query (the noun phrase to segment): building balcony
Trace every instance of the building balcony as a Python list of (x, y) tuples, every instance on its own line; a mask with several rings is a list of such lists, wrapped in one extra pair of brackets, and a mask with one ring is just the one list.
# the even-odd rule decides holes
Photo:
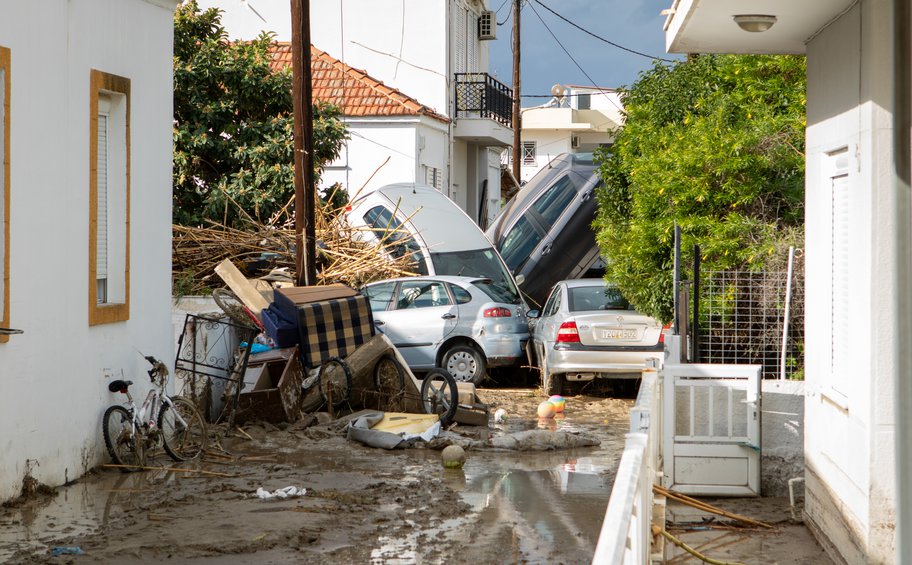
[(511, 89), (486, 73), (455, 73), (455, 115), (454, 134), (456, 138), (484, 146), (510, 146), (513, 142), (512, 115), (513, 94)]

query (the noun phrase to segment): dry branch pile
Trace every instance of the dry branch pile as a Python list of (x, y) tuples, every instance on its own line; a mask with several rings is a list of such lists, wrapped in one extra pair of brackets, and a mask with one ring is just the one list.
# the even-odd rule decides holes
[[(243, 230), (213, 222), (207, 227), (173, 226), (173, 239), (172, 272), (174, 279), (174, 293), (179, 295), (206, 294), (213, 288), (222, 287), (222, 281), (214, 273), (215, 266), (227, 257), (251, 278), (265, 273), (252, 272), (246, 267), (266, 256), (269, 268), (287, 268), (293, 275), (295, 256), (295, 236), (290, 217), (286, 215), (267, 224), (258, 223), (249, 217)], [(344, 216), (344, 209), (326, 205), (316, 206), (317, 272), (318, 284), (343, 283), (356, 288), (368, 282), (381, 279), (415, 274), (411, 257), (391, 260), (388, 251), (395, 247), (396, 231), (387, 232), (379, 244), (363, 242), (364, 230), (351, 227)]]

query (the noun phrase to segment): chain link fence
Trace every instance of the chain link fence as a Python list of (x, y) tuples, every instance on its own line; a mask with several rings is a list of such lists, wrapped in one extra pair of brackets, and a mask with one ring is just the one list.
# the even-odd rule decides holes
[[(779, 378), (781, 373), (783, 326), (785, 314), (788, 273), (785, 265), (781, 270), (758, 272), (736, 271), (701, 272), (699, 304), (699, 320), (700, 332), (698, 340), (700, 363), (715, 363), (759, 364), (763, 366), (763, 378)], [(785, 352), (785, 379), (803, 379), (804, 355), (804, 267), (802, 256), (796, 252), (793, 267), (788, 326), (788, 334)]]

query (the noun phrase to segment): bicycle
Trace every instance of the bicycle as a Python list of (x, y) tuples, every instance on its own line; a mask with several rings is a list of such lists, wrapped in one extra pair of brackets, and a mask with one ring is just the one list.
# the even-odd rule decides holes
[(138, 409), (129, 390), (132, 381), (119, 379), (111, 382), (108, 386), (109, 391), (124, 393), (127, 397), (127, 403), (110, 406), (105, 412), (103, 418), (103, 434), (106, 447), (114, 463), (121, 466), (124, 472), (139, 470), (145, 466), (147, 453), (161, 445), (170, 458), (177, 462), (195, 459), (201, 455), (206, 447), (208, 439), (206, 425), (196, 405), (189, 399), (179, 396), (170, 397), (165, 391), (169, 375), (167, 367), (160, 361), (151, 356), (144, 357), (152, 366), (148, 373), (153, 386)]

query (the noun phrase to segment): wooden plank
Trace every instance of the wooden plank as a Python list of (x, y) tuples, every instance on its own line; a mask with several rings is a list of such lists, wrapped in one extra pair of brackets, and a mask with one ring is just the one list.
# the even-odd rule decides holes
[(214, 270), (244, 305), (248, 308), (259, 318), (261, 311), (269, 306), (268, 302), (254, 286), (237, 268), (229, 259), (224, 259)]

